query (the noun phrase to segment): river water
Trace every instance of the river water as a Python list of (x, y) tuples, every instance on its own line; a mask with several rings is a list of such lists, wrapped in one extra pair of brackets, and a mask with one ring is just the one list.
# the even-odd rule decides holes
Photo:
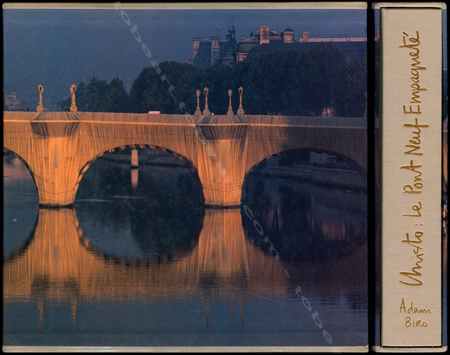
[[(306, 167), (319, 178), (316, 183), (296, 174), (295, 167), (277, 164), (254, 170), (243, 187), (243, 208), (213, 209), (204, 206), (198, 183), (187, 167), (171, 156), (152, 153), (143, 158), (138, 169), (131, 169), (129, 163), (116, 156), (100, 158), (89, 169), (81, 181), (74, 209), (40, 209), (35, 185), (25, 166), (12, 155), (4, 154), (4, 288), (3, 345), (108, 346), (330, 346), (368, 346), (367, 246), (367, 206), (366, 191), (354, 182), (356, 172), (349, 169)], [(320, 175), (329, 176), (335, 174), (345, 177), (346, 184), (321, 184)]]

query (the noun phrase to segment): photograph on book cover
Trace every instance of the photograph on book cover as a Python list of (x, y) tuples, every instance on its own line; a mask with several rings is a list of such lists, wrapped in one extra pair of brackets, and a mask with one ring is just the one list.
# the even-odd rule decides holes
[(11, 3), (3, 5), (4, 96), (3, 123), (4, 214), (3, 241), (3, 351), (42, 350), (57, 351), (114, 349), (160, 351), (178, 350), (245, 351), (367, 351), (368, 347), (367, 91), (367, 8), (365, 3), (122, 4), (118, 2), (109, 4), (48, 4), (41, 7)]
[[(440, 352), (445, 351), (448, 345), (447, 330), (447, 261), (448, 224), (448, 67), (447, 42), (447, 10), (444, 3), (394, 3), (373, 3), (368, 33), (377, 40), (370, 42), (368, 55), (374, 57), (373, 68), (374, 91), (369, 102), (375, 105), (368, 108), (374, 112), (374, 135), (376, 182), (376, 221), (375, 298), (373, 316), (375, 320), (373, 350), (383, 352)], [(409, 212), (417, 203), (419, 207), (414, 214)]]

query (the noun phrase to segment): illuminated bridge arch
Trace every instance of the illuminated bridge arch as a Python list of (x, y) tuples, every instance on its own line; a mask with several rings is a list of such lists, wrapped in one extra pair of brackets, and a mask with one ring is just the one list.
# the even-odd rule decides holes
[(74, 201), (81, 181), (84, 175), (95, 161), (99, 158), (108, 153), (112, 153), (125, 150), (127, 148), (135, 149), (139, 148), (143, 149), (146, 148), (152, 150), (158, 150), (162, 152), (166, 152), (181, 161), (188, 168), (192, 175), (194, 179), (199, 190), (199, 193), (202, 201), (204, 201), (204, 197), (202, 184), (197, 169), (191, 160), (180, 154), (164, 147), (160, 146), (145, 144), (126, 144), (122, 145), (119, 145), (103, 151), (95, 155), (84, 164), (79, 173), (75, 186), (73, 199)]
[(249, 176), (253, 172), (262, 164), (275, 157), (296, 152), (303, 151), (311, 153), (324, 154), (337, 157), (338, 159), (350, 162), (353, 164), (353, 170), (356, 170), (367, 188), (367, 173), (365, 168), (360, 164), (356, 161), (344, 155), (331, 151), (323, 149), (307, 148), (292, 148), (294, 149), (282, 150), (267, 156), (255, 164), (250, 167), (246, 172), (244, 178), (242, 187), (244, 188)]
[(36, 188), (37, 189), (35, 178), (32, 168), (28, 165), (27, 161), (20, 155), (14, 151), (4, 146), (3, 149), (6, 152), (11, 154), (20, 160), (22, 164), (26, 167), (33, 181)]

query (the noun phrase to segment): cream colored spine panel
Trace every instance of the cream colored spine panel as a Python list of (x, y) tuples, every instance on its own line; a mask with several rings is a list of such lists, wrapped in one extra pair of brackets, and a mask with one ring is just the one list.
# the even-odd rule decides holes
[(441, 142), (442, 128), (441, 105), (442, 93), (441, 84), (442, 62), (442, 9), (394, 8), (381, 8), (381, 89), (382, 101), (381, 114), (381, 298), (381, 347), (438, 347), (442, 345), (441, 274), (442, 270), (441, 227)]

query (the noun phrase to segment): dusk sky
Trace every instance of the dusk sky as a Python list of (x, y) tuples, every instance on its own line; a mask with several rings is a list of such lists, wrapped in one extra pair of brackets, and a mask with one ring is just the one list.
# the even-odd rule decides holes
[(26, 99), (30, 110), (35, 110), (39, 99), (38, 84), (44, 85), (44, 105), (51, 106), (70, 95), (69, 88), (74, 82), (77, 86), (81, 81), (87, 83), (92, 76), (110, 81), (113, 77), (121, 77), (128, 92), (136, 78), (144, 67), (150, 66), (150, 60), (145, 55), (130, 30), (135, 24), (143, 43), (150, 49), (152, 57), (159, 63), (168, 60), (184, 62), (192, 55), (193, 37), (208, 38), (212, 36), (220, 36), (223, 41), (226, 33), (233, 20), (238, 43), (243, 36), (247, 37), (263, 23), (280, 33), (290, 26), (294, 31), (296, 40), (302, 31), (309, 31), (310, 37), (335, 36), (366, 36), (366, 10), (124, 10), (131, 21), (131, 26), (127, 25), (117, 10), (24, 10), (8, 9), (3, 11), (4, 69), (4, 91), (9, 92), (15, 89), (18, 96)]

